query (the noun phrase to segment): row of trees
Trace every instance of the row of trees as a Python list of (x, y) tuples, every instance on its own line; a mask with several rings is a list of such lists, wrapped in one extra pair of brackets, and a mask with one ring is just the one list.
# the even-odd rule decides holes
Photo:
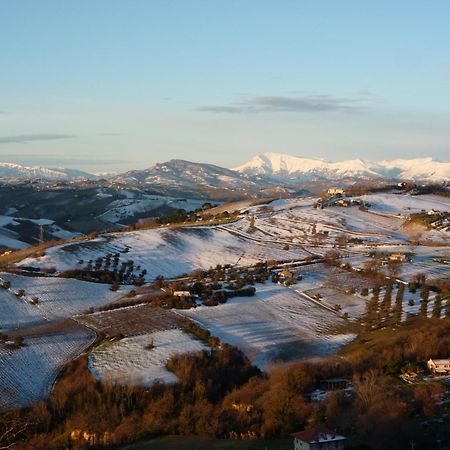
[[(145, 282), (145, 277), (147, 274), (147, 269), (142, 269), (140, 265), (136, 265), (132, 259), (120, 262), (120, 255), (118, 252), (113, 256), (110, 252), (104, 257), (98, 257), (94, 260), (90, 260), (85, 264), (85, 260), (78, 260), (79, 265), (86, 265), (81, 269), (74, 269), (63, 272), (60, 275), (61, 277), (78, 279), (88, 281), (107, 283), (112, 285), (112, 290), (117, 290), (121, 284), (133, 284), (137, 286), (142, 286)], [(128, 253), (128, 247), (125, 247), (124, 253)]]

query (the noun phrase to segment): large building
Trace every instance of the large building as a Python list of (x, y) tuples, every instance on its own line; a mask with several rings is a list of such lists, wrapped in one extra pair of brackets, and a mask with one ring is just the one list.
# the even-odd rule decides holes
[(346, 438), (343, 436), (335, 433), (325, 426), (319, 426), (317, 427), (310, 427), (301, 432), (293, 433), (292, 436), (294, 439), (294, 450), (343, 450)]

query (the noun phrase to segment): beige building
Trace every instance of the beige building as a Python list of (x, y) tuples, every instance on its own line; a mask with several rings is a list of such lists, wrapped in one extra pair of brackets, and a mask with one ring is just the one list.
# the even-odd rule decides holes
[(173, 294), (173, 296), (178, 297), (190, 297), (191, 295), (192, 294), (188, 291), (174, 291)]
[(407, 257), (405, 254), (399, 253), (394, 253), (390, 255), (389, 255), (388, 259), (391, 261), (398, 262), (405, 262), (407, 261)]
[(329, 195), (333, 195), (344, 194), (344, 190), (340, 188), (334, 187), (330, 187), (332, 188), (328, 188), (327, 192)]
[(445, 359), (432, 359), (430, 358), (427, 362), (427, 366), (430, 372), (434, 375), (450, 375), (450, 360), (449, 358)]

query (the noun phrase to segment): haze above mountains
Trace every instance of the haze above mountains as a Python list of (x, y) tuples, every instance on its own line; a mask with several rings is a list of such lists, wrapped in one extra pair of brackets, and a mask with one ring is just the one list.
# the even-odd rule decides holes
[[(161, 186), (184, 186), (203, 185), (236, 189), (255, 187), (259, 185), (292, 184), (317, 180), (366, 179), (395, 179), (425, 181), (442, 181), (450, 179), (450, 162), (435, 161), (431, 158), (385, 160), (381, 161), (353, 160), (330, 162), (323, 159), (304, 158), (275, 153), (265, 153), (254, 157), (246, 163), (233, 169), (229, 169), (210, 164), (197, 163), (181, 160), (173, 160), (155, 165), (147, 169), (129, 171), (122, 174), (113, 175), (106, 177), (115, 182)], [(99, 176), (78, 170), (62, 168), (31, 167), (17, 164), (0, 163), (0, 179), (9, 180), (39, 179), (67, 181), (85, 179), (98, 179)]]

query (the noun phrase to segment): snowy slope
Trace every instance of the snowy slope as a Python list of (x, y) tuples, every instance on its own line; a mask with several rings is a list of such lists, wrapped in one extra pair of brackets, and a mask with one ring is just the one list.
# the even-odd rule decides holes
[[(149, 386), (158, 381), (168, 383), (175, 383), (179, 380), (173, 373), (168, 371), (165, 366), (171, 356), (202, 351), (208, 349), (203, 343), (178, 329), (156, 332), (123, 339), (113, 344), (107, 343), (96, 348), (89, 357), (89, 364), (91, 371), (97, 379), (128, 384)], [(153, 342), (154, 348), (150, 349), (144, 347)]]
[[(0, 288), (0, 330), (4, 331), (18, 327), (31, 326), (44, 323), (50, 320), (67, 317), (86, 311), (91, 307), (98, 307), (114, 301), (123, 294), (125, 287), (118, 292), (110, 292), (109, 285), (98, 283), (91, 283), (72, 279), (28, 277), (6, 273), (0, 273), (0, 280), (8, 280), (11, 284), (10, 289)], [(25, 296), (20, 298), (14, 294), (21, 289), (25, 290)], [(33, 305), (31, 300), (34, 296), (39, 299), (37, 305)]]
[(0, 403), (4, 403), (13, 407), (20, 407), (27, 406), (48, 396), (59, 372), (67, 362), (76, 357), (89, 345), (95, 340), (95, 333), (83, 327), (73, 326), (68, 329), (56, 331), (46, 334), (38, 334), (25, 338), (25, 345), (17, 350), (4, 345), (0, 347)]
[(79, 170), (60, 168), (49, 168), (37, 166), (26, 166), (10, 163), (0, 163), (0, 178), (11, 179), (35, 179), (37, 178), (51, 180), (60, 180), (83, 179), (92, 179), (97, 178), (93, 175)]
[(318, 178), (331, 179), (339, 179), (344, 177), (371, 178), (378, 178), (385, 177), (407, 179), (434, 180), (446, 180), (450, 178), (450, 163), (435, 161), (431, 158), (404, 160), (382, 161), (378, 162), (364, 161), (359, 159), (336, 162), (329, 162), (323, 159), (302, 158), (289, 155), (274, 153), (266, 153), (254, 157), (248, 162), (234, 169), (235, 171), (249, 175), (256, 175), (274, 178), (280, 181), (286, 180), (305, 181)]
[[(135, 265), (147, 270), (146, 281), (152, 280), (160, 274), (169, 279), (201, 268), (205, 269), (221, 264), (238, 264), (245, 265), (271, 259), (278, 260), (296, 260), (304, 258), (311, 253), (322, 254), (335, 246), (337, 238), (343, 234), (354, 240), (361, 240), (367, 245), (408, 245), (411, 236), (409, 230), (404, 228), (406, 218), (413, 212), (435, 208), (441, 211), (449, 211), (449, 201), (444, 197), (428, 195), (402, 195), (385, 193), (361, 197), (372, 205), (368, 212), (355, 207), (346, 208), (332, 207), (322, 209), (314, 207), (316, 199), (308, 198), (278, 200), (266, 205), (246, 208), (248, 213), (235, 222), (216, 226), (197, 226), (180, 228), (162, 227), (131, 232), (106, 234), (95, 239), (76, 243), (64, 244), (47, 249), (44, 256), (28, 258), (17, 264), (45, 268), (55, 268), (60, 271), (82, 267), (86, 262), (106, 255), (126, 252), (122, 258), (133, 260)], [(442, 230), (423, 230), (421, 239), (426, 241), (447, 242), (450, 238), (449, 233)], [(366, 251), (364, 246), (353, 251)]]
[(257, 285), (257, 293), (254, 297), (236, 298), (231, 299), (225, 304), (214, 307), (202, 306), (194, 309), (179, 311), (179, 313), (193, 319), (209, 330), (213, 335), (230, 344), (238, 346), (254, 364), (263, 369), (267, 368), (273, 362), (283, 362), (313, 357), (333, 354), (345, 343), (353, 339), (355, 335), (349, 334), (340, 335), (332, 333), (333, 328), (344, 322), (338, 315), (321, 307), (310, 301), (293, 290), (277, 284), (267, 283), (263, 285)]
[(378, 193), (376, 194), (364, 195), (358, 198), (370, 203), (372, 211), (390, 214), (394, 214), (400, 216), (408, 216), (412, 213), (417, 213), (433, 209), (444, 212), (450, 212), (450, 201), (445, 197), (430, 195), (410, 196), (412, 195), (396, 195), (385, 193)]
[(283, 244), (267, 244), (260, 241), (256, 246), (254, 241), (245, 239), (237, 235), (216, 227), (194, 227), (176, 229), (164, 228), (112, 234), (78, 244), (68, 244), (47, 249), (45, 256), (25, 259), (19, 264), (43, 267), (55, 267), (59, 270), (66, 270), (78, 267), (78, 260), (87, 261), (110, 253), (114, 254), (122, 251), (126, 247), (130, 248), (126, 258), (131, 259), (143, 269), (147, 270), (146, 280), (153, 280), (157, 275), (162, 275), (167, 278), (180, 276), (184, 273), (189, 273), (197, 269), (207, 269), (218, 264), (231, 263), (250, 264), (269, 259), (297, 259), (308, 254), (297, 248), (283, 251)]

